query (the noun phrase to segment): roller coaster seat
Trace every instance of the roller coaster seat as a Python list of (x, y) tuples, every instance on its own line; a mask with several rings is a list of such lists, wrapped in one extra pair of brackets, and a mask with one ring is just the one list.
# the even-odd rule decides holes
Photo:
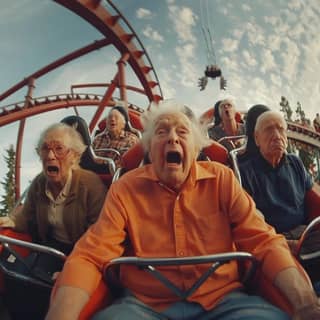
[[(143, 161), (148, 162), (145, 152), (141, 143), (138, 143), (132, 147), (126, 152), (122, 155), (122, 167), (127, 171), (131, 170), (138, 167)], [(199, 156), (198, 160), (207, 160), (216, 161), (226, 165), (230, 164), (229, 163), (229, 158), (227, 149), (215, 141), (212, 140), (212, 144), (204, 148)]]
[[(136, 134), (140, 139), (140, 132), (142, 131), (143, 127), (141, 121), (140, 116), (129, 109), (128, 112), (128, 119), (127, 126), (129, 130)], [(99, 122), (98, 125), (98, 131), (96, 134), (104, 131), (106, 127), (106, 125), (107, 119), (105, 118)]]
[[(0, 229), (0, 234), (6, 236), (21, 240), (28, 242), (31, 242), (31, 238), (28, 234), (16, 232), (14, 231), (10, 228), (4, 228)], [(26, 257), (30, 252), (27, 248), (25, 248), (14, 246), (14, 248), (22, 257)], [(4, 273), (0, 272), (0, 294), (4, 292), (5, 290), (5, 286)], [(0, 258), (4, 250), (4, 246), (0, 245)]]
[(36, 244), (31, 242), (31, 237), (27, 234), (16, 232), (8, 228), (0, 229), (0, 286), (3, 303), (9, 314), (11, 320), (20, 320), (25, 319), (42, 320), (48, 308), (51, 291), (54, 282), (52, 278), (53, 274), (61, 269), (65, 259), (65, 255), (61, 252), (55, 249)]
[(65, 123), (75, 128), (80, 134), (83, 139), (83, 141), (87, 148), (82, 155), (80, 162), (80, 166), (85, 169), (90, 170), (98, 174), (104, 183), (108, 186), (112, 183), (112, 177), (115, 171), (115, 166), (114, 161), (110, 158), (103, 158), (104, 161), (108, 163), (108, 164), (101, 163), (97, 163), (97, 159), (102, 158), (97, 156), (96, 156), (92, 148), (91, 143), (91, 139), (89, 129), (87, 124), (85, 120), (78, 116), (73, 115), (65, 117), (60, 121), (63, 123)]

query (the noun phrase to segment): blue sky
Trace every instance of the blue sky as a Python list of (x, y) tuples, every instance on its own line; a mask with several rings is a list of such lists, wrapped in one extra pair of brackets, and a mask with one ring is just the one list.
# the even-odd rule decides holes
[[(158, 75), (165, 98), (174, 98), (192, 107), (199, 115), (210, 107), (220, 98), (233, 98), (238, 110), (247, 110), (252, 104), (263, 103), (274, 109), (279, 109), (279, 102), (282, 95), (286, 96), (293, 107), (300, 101), (308, 117), (312, 119), (319, 109), (320, 99), (319, 75), (320, 57), (320, 36), (319, 31), (320, 13), (319, 0), (200, 0), (159, 0), (155, 1), (129, 0), (113, 0), (119, 9), (130, 22), (146, 48)], [(1, 66), (0, 89), (1, 93), (28, 75), (66, 54), (101, 38), (101, 34), (85, 21), (63, 7), (49, 0), (0, 0), (1, 5), (0, 18), (0, 33), (1, 45), (0, 56)], [(85, 56), (53, 72), (36, 82), (35, 97), (52, 94), (69, 92), (71, 84), (90, 82), (109, 82), (114, 75), (119, 54), (114, 48), (108, 47)], [(34, 147), (40, 131), (53, 121), (58, 121), (67, 114), (71, 114), (73, 110), (64, 110), (34, 117), (27, 122), (22, 158), (23, 187), (40, 171), (40, 164), (34, 153)], [(202, 26), (210, 30), (217, 62), (228, 82), (227, 91), (221, 91), (217, 80), (210, 79), (206, 89), (201, 92), (197, 86), (198, 78), (202, 76), (206, 65), (213, 62), (207, 59), (207, 52), (202, 30)], [(3, 164), (4, 149), (11, 143), (15, 145), (17, 124), (13, 124), (0, 128), (0, 179), (2, 180), (6, 169)], [(10, 98), (0, 102), (0, 106), (23, 100), (26, 93), (25, 88)], [(148, 102), (138, 96), (129, 96), (129, 100), (145, 108)], [(128, 69), (128, 84), (137, 84), (135, 77)], [(89, 115), (90, 111), (81, 109), (83, 117)]]

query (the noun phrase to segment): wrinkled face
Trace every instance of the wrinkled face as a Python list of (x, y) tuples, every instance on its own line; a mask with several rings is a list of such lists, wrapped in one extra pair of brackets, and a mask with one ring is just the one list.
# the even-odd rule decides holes
[(169, 187), (177, 191), (188, 177), (192, 163), (196, 157), (197, 153), (197, 149), (191, 126), (190, 120), (182, 113), (163, 114), (156, 120), (154, 133), (151, 139), (149, 156), (155, 171), (160, 181)]
[(120, 112), (116, 110), (112, 110), (108, 115), (107, 122), (107, 127), (108, 131), (118, 136), (125, 127), (125, 121), (124, 117)]
[(287, 147), (287, 135), (286, 131), (287, 127), (284, 119), (276, 115), (268, 115), (260, 124), (259, 130), (255, 132), (255, 139), (256, 143), (259, 148), (261, 153), (267, 160), (272, 159), (276, 157), (281, 158), (283, 155)]
[(75, 162), (76, 156), (74, 151), (68, 147), (70, 145), (70, 137), (60, 130), (53, 130), (46, 135), (44, 141), (42, 145), (38, 151), (40, 158), (42, 162), (43, 170), (49, 184), (51, 183), (59, 185), (64, 185), (67, 179), (69, 173), (71, 169)]
[(227, 119), (234, 119), (235, 117), (235, 110), (234, 106), (230, 103), (227, 102), (225, 103), (218, 108), (220, 108), (220, 112), (222, 120)]

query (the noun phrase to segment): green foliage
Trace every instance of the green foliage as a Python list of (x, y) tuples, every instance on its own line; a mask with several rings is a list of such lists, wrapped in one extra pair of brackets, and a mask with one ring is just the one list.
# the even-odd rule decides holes
[[(290, 153), (294, 153), (298, 154), (308, 172), (312, 172), (311, 168), (314, 167), (316, 161), (318, 156), (316, 151), (310, 149), (306, 144), (302, 143), (296, 143), (289, 139), (287, 151)], [(284, 113), (284, 116), (287, 121), (293, 121), (292, 116), (293, 112), (287, 99), (282, 95), (280, 103), (280, 111)], [(306, 118), (305, 113), (300, 102), (297, 102), (297, 107), (295, 111), (296, 115), (295, 123), (296, 122), (302, 125), (310, 125), (310, 120)], [(319, 172), (317, 174), (319, 177)]]
[(14, 150), (13, 145), (10, 145), (8, 149), (6, 149), (6, 155), (4, 155), (4, 159), (6, 163), (8, 170), (5, 177), (3, 181), (0, 182), (4, 189), (5, 194), (2, 196), (2, 200), (0, 202), (1, 207), (0, 208), (0, 216), (4, 216), (8, 214), (14, 207), (15, 203), (15, 159), (16, 155)]
[(301, 148), (298, 153), (300, 158), (304, 164), (305, 168), (309, 171), (310, 171), (309, 169), (311, 168), (314, 163), (314, 161), (315, 157), (313, 153), (309, 152), (305, 148)]

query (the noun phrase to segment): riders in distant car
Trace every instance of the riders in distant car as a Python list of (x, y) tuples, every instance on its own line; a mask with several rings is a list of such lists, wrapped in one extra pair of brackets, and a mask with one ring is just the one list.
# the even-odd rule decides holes
[[(96, 136), (93, 141), (92, 145), (96, 155), (103, 157), (112, 158), (115, 162), (116, 166), (119, 167), (121, 160), (121, 155), (132, 146), (138, 142), (139, 140), (138, 136), (130, 130), (129, 124), (129, 120), (127, 112), (124, 108), (120, 106), (116, 106), (111, 109), (107, 117), (106, 122), (106, 127), (104, 131)], [(115, 151), (109, 150), (114, 149)]]

